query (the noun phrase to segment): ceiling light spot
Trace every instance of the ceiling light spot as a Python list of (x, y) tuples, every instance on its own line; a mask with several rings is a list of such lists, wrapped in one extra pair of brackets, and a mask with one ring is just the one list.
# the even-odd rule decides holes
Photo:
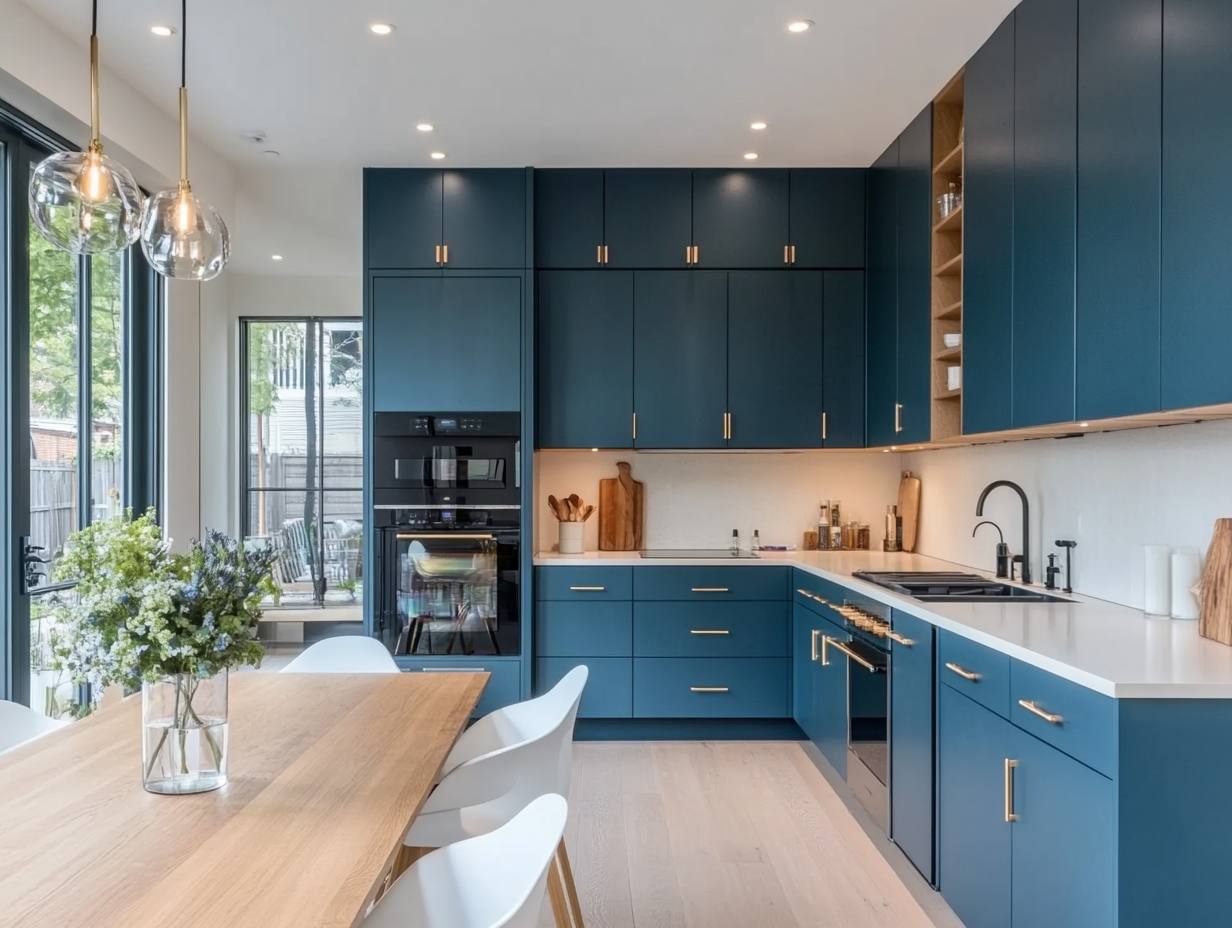
[(443, 152), (432, 152), (430, 156), (433, 160), (443, 160), (447, 155)]
[(174, 35), (176, 31), (175, 27), (162, 24), (152, 26), (150, 31), (156, 36), (167, 37)]
[(1082, 428), (1088, 428), (1090, 424), (1089, 422), (1082, 422), (1078, 424)]
[(370, 31), (376, 35), (385, 36), (390, 34), (395, 31), (395, 25), (390, 23), (374, 23), (369, 26)]
[(416, 129), (421, 132), (431, 132), (434, 130), (434, 126), (429, 123), (424, 122), (416, 125)]
[(759, 157), (757, 153), (753, 152), (749, 152), (744, 154), (744, 159), (749, 161), (755, 160)]
[(763, 121), (756, 121), (750, 124), (750, 128), (755, 131), (759, 131), (767, 129), (767, 123)]
[(815, 24), (810, 20), (796, 20), (788, 24), (788, 31), (795, 33), (802, 33), (807, 31)]
[(283, 261), (283, 256), (279, 254), (273, 254), (270, 258), (274, 261)]

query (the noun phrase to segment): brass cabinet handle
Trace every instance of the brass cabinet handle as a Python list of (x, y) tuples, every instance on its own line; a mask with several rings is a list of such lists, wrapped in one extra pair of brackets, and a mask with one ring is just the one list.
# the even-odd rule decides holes
[(692, 246), (686, 246), (686, 264), (693, 264), (692, 251)]
[(603, 250), (603, 264), (605, 265), (609, 264), (610, 259), (609, 250), (609, 246), (605, 244), (602, 246)]
[(635, 441), (637, 437), (637, 415), (635, 411), (632, 415), (632, 437)]
[(441, 264), (441, 247), (439, 244), (435, 246), (435, 263)]
[(895, 432), (898, 433), (903, 431), (901, 423), (901, 412), (904, 405), (897, 403), (895, 405)]
[(693, 629), (689, 631), (693, 635), (729, 635), (731, 631), (727, 630), (707, 629)]
[(696, 593), (726, 593), (730, 592), (729, 588), (691, 588), (691, 592)]
[(604, 586), (569, 586), (570, 591), (587, 592), (603, 592), (607, 590)]
[(1044, 720), (1052, 724), (1061, 724), (1063, 720), (1062, 715), (1048, 713), (1042, 709), (1032, 700), (1018, 700), (1018, 704), (1025, 709)]
[(1017, 821), (1018, 817), (1014, 810), (1014, 770), (1019, 764), (1018, 760), (1006, 758), (1004, 762), (1005, 816), (1005, 822), (1010, 823)]
[(693, 245), (693, 264), (695, 265), (699, 264), (700, 260), (699, 254), (700, 250), (699, 246)]
[(946, 662), (945, 667), (961, 677), (971, 682), (978, 682), (981, 678), (980, 674), (966, 670), (956, 663)]
[(813, 629), (811, 632), (811, 659), (813, 662), (817, 662), (819, 658), (818, 651), (818, 638), (820, 634), (820, 629)]
[(831, 605), (829, 601), (818, 595), (804, 589), (797, 589), (797, 593), (808, 598), (812, 599), (821, 604), (826, 605)]
[(449, 252), (448, 245), (441, 245), (442, 253), (442, 263), (447, 264), (449, 260)]
[(867, 660), (851, 649), (846, 644), (831, 637), (825, 635), (824, 640), (826, 644), (835, 648), (851, 659), (855, 661), (869, 671), (875, 673), (881, 670), (876, 665)]
[(827, 415), (824, 411), (822, 414), (821, 433), (821, 437), (823, 441), (827, 439)]
[(706, 687), (692, 686), (689, 691), (696, 693), (729, 693), (729, 687)]
[(894, 641), (906, 647), (913, 647), (915, 642), (911, 639), (905, 637), (893, 631), (887, 631), (887, 637)]
[(596, 260), (597, 264), (603, 264), (603, 245), (596, 245)]
[(730, 440), (732, 437), (732, 416), (730, 412), (724, 413), (723, 436), (724, 440)]
[(784, 264), (790, 264), (790, 246), (785, 244), (784, 249)]
[(794, 265), (796, 262), (796, 246), (791, 244), (790, 249), (790, 264)]

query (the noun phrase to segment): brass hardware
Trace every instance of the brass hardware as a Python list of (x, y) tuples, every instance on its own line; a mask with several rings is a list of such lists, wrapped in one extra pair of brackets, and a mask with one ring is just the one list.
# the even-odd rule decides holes
[(972, 672), (965, 669), (955, 663), (947, 662), (944, 666), (961, 677), (971, 682), (977, 682), (982, 678), (979, 673)]
[[(188, 124), (188, 103), (187, 90), (185, 86), (181, 86), (179, 91), (180, 131), (181, 153), (180, 157), (181, 173), (181, 186), (187, 189), (189, 184), (188, 169), (188, 139), (189, 135)], [(98, 117), (95, 111), (94, 118), (94, 141), (99, 141), (99, 151), (101, 154), (101, 142), (98, 138)], [(97, 74), (94, 74), (94, 105), (97, 106)], [(92, 43), (92, 51), (96, 51), (96, 44)], [(96, 66), (96, 61), (92, 63)]]
[(603, 586), (570, 586), (570, 591), (589, 592), (603, 592), (607, 589)]
[(846, 644), (828, 636), (825, 636), (824, 641), (829, 645), (834, 647), (847, 656), (871, 672), (876, 672), (880, 669), (875, 665), (861, 656), (856, 652), (849, 648)]
[(693, 264), (692, 251), (692, 246), (686, 246), (686, 264)]
[(723, 434), (724, 440), (730, 440), (732, 436), (732, 422), (731, 413), (725, 411), (724, 415)]
[(632, 417), (632, 437), (635, 441), (637, 437), (637, 416), (635, 411)]
[(602, 263), (605, 265), (609, 264), (609, 246), (603, 244), (602, 249), (602, 256), (603, 254)]
[(1010, 823), (1017, 821), (1018, 817), (1014, 810), (1014, 771), (1019, 762), (1014, 759), (1006, 758), (1004, 762), (1005, 800), (1005, 822)]
[(831, 605), (829, 601), (818, 595), (804, 589), (797, 589), (797, 593), (806, 597), (814, 600), (824, 605)]
[(603, 245), (597, 245), (596, 247), (597, 251), (596, 260), (598, 264), (603, 264)]
[(729, 687), (702, 687), (692, 686), (690, 688), (691, 692), (700, 693), (729, 693)]
[(895, 432), (898, 433), (903, 431), (901, 423), (901, 411), (903, 407), (902, 404), (895, 403)]
[(823, 441), (827, 439), (827, 414), (823, 411), (822, 418), (822, 434), (821, 436)]
[(906, 638), (892, 631), (888, 631), (885, 635), (897, 643), (907, 647), (912, 647), (914, 644), (914, 640)]
[(395, 537), (399, 540), (420, 540), (424, 539), (441, 540), (445, 538), (452, 540), (456, 539), (469, 540), (495, 540), (495, 536), (490, 534), (457, 534), (449, 533), (448, 535), (436, 534), (404, 534), (400, 533)]
[(792, 245), (790, 247), (790, 264), (794, 265), (796, 262), (796, 246)]
[(1049, 713), (1038, 707), (1034, 701), (1023, 700), (1019, 700), (1018, 704), (1028, 711), (1048, 722), (1052, 724), (1061, 724), (1064, 719), (1061, 715)]
[(691, 592), (696, 593), (726, 593), (730, 592), (729, 588), (691, 588)]
[(699, 264), (700, 259), (699, 256), (699, 246), (695, 245), (692, 248), (692, 263), (695, 265)]
[(811, 660), (814, 662), (818, 661), (818, 652), (817, 643), (820, 630), (814, 628), (811, 633)]
[(449, 253), (448, 244), (442, 246), (442, 263), (447, 264), (449, 260)]
[(440, 264), (441, 262), (441, 247), (439, 244), (435, 246), (435, 263)]
[(730, 631), (726, 630), (698, 629), (694, 629), (689, 632), (693, 635), (729, 635)]
[(790, 246), (785, 244), (784, 249), (784, 264), (790, 264)]

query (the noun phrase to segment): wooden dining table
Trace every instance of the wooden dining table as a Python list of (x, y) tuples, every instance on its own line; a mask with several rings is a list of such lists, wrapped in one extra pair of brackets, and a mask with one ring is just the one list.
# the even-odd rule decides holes
[(0, 926), (20, 928), (349, 928), (362, 922), (448, 754), (475, 707), (488, 674), (458, 673), (383, 675), (237, 673), (230, 678), (229, 783), (215, 792), (181, 796), (147, 794), (141, 784), (141, 696), (135, 696), (0, 757)]

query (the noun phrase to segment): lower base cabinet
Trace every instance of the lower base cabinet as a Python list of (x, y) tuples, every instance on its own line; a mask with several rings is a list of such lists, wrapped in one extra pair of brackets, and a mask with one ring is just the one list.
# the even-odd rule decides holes
[(793, 693), (793, 716), (804, 732), (842, 777), (846, 777), (848, 749), (848, 660), (840, 655), (834, 656), (824, 646), (826, 636), (845, 642), (851, 637), (807, 606), (796, 602), (793, 613), (794, 668)]
[(632, 659), (623, 657), (541, 658), (535, 660), (535, 694), (540, 695), (547, 692), (575, 667), (581, 665), (587, 666), (589, 674), (578, 712), (578, 718), (629, 718), (632, 714), (633, 701), (632, 690)]
[(934, 689), (934, 628), (929, 622), (893, 609), (893, 629), (899, 637), (892, 642), (890, 694), (891, 759), (890, 768), (891, 823), (890, 836), (929, 882), (934, 882)]
[(788, 658), (638, 658), (634, 660), (633, 714), (635, 718), (781, 718), (789, 716), (791, 664)]

